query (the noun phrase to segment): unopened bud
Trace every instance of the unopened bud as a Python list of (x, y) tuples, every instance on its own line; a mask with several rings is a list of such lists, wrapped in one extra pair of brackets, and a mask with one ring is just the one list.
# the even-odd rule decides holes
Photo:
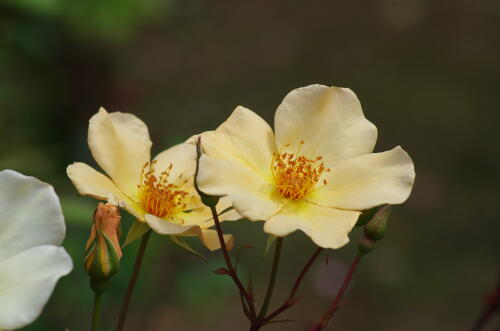
[(97, 292), (103, 292), (107, 287), (109, 280), (117, 271), (122, 253), (119, 243), (120, 228), (121, 218), (118, 207), (110, 204), (99, 203), (94, 213), (92, 229), (86, 247), (86, 252), (84, 260), (84, 267), (90, 277), (90, 284), (93, 290)]
[(376, 241), (368, 237), (365, 235), (363, 235), (360, 239), (358, 243), (358, 249), (361, 254), (366, 254), (371, 252), (374, 248)]
[(357, 227), (366, 225), (373, 217), (377, 211), (379, 209), (376, 207), (369, 209), (362, 212), (357, 221), (355, 226)]
[(197, 136), (196, 141), (196, 156), (197, 154), (196, 163), (196, 167), (194, 185), (196, 191), (200, 197), (203, 204), (209, 207), (214, 207), (218, 204), (219, 200), (219, 197), (215, 196), (208, 195), (201, 191), (198, 186), (197, 179), (199, 168), (199, 162), (201, 155), (201, 138)]
[[(364, 226), (364, 233), (361, 237), (358, 243), (358, 250), (361, 255), (367, 254), (371, 252), (374, 248), (377, 241), (381, 240), (385, 235), (387, 228), (388, 222), (392, 209), (391, 205), (386, 205), (379, 208), (374, 214), (371, 218)], [(367, 214), (371, 213), (371, 209)]]
[(378, 210), (370, 221), (365, 225), (364, 230), (365, 235), (370, 238), (376, 241), (381, 240), (385, 235), (387, 228), (390, 215), (392, 211), (392, 207), (389, 205), (385, 205)]

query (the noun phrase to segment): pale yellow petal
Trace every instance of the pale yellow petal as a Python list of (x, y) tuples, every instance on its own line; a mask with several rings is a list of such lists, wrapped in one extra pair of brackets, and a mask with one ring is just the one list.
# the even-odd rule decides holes
[(281, 208), (283, 200), (277, 193), (274, 187), (271, 166), (273, 154), (276, 150), (273, 133), (269, 125), (261, 118), (250, 110), (240, 106), (236, 108), (230, 117), (214, 131), (206, 132), (201, 135), (202, 149), (205, 154), (201, 157), (198, 178), (198, 183), (201, 190), (208, 194), (220, 196), (227, 195), (238, 213), (251, 220), (265, 220)]
[[(203, 243), (210, 251), (214, 251), (220, 249), (220, 241), (218, 236), (217, 231), (209, 229), (205, 229), (203, 230), (202, 230), (200, 239)], [(224, 234), (223, 236), (227, 249), (231, 251), (234, 246), (234, 236), (230, 234)]]
[[(145, 217), (149, 226), (156, 232), (162, 235), (185, 236), (197, 236), (209, 250), (215, 250), (220, 248), (220, 243), (219, 243), (216, 231), (208, 229), (203, 229), (196, 225), (182, 225), (176, 224), (149, 214), (145, 216)], [(231, 235), (224, 235), (225, 242), (230, 250), (233, 247), (234, 239)]]
[[(220, 221), (233, 221), (241, 219), (242, 217), (234, 208), (232, 205), (232, 204), (231, 200), (227, 197), (221, 197), (218, 204), (216, 205)], [(232, 206), (233, 208), (233, 209), (226, 211), (224, 211), (228, 209)]]
[(399, 146), (391, 150), (381, 153), (375, 153), (363, 155), (344, 162), (333, 168), (327, 179), (327, 185), (305, 198), (321, 205), (352, 210), (363, 210), (384, 204), (401, 204), (410, 196), (415, 177), (414, 165), (409, 155)]
[(322, 207), (301, 201), (289, 201), (282, 211), (265, 222), (264, 227), (265, 232), (279, 237), (283, 237), (297, 230), (301, 230), (312, 239), (314, 243), (323, 248), (338, 248), (346, 244), (349, 240), (348, 235), (356, 223), (360, 212), (335, 209), (331, 208)]
[(311, 158), (322, 156), (327, 167), (332, 167), (347, 159), (360, 155), (373, 152), (377, 137), (377, 128), (365, 118), (359, 101), (355, 94), (350, 89), (317, 85), (310, 85), (290, 92), (284, 99), (277, 109), (275, 116), (275, 125), (276, 143), (281, 152), (295, 152), (299, 150), (300, 142), (304, 140), (304, 144), (300, 147), (302, 155)]
[(222, 159), (243, 165), (250, 170), (259, 174), (263, 177), (271, 177), (270, 168), (273, 154), (276, 150), (274, 135), (270, 126), (260, 117), (250, 110), (240, 106), (238, 106), (227, 120), (223, 123), (214, 131), (205, 132), (202, 136), (202, 140), (203, 152), (213, 158)]
[(152, 145), (147, 127), (141, 120), (132, 114), (116, 112), (108, 113), (102, 108), (89, 121), (88, 139), (89, 147), (95, 160), (106, 173), (111, 177), (113, 181), (121, 191), (132, 197), (136, 196), (141, 171), (144, 164), (150, 161), (150, 150)]
[(179, 186), (183, 190), (191, 192), (194, 191), (193, 181), (196, 168), (196, 146), (192, 144), (183, 143), (174, 146), (158, 154), (154, 159), (154, 172), (157, 177), (159, 177), (163, 171), (169, 171), (169, 182)]
[(111, 203), (125, 208), (127, 211), (140, 220), (143, 221), (144, 212), (140, 206), (120, 191), (114, 183), (106, 176), (98, 172), (84, 163), (77, 162), (67, 166), (67, 174), (80, 195), (90, 196), (100, 200), (105, 200)]
[[(186, 210), (173, 215), (171, 217), (174, 223), (181, 223), (184, 225), (198, 225), (203, 228), (207, 228), (213, 225), (212, 214), (209, 208), (202, 204), (201, 200), (194, 187), (194, 176), (196, 168), (196, 146), (192, 144), (184, 143), (168, 149), (158, 155), (155, 159), (154, 171), (156, 176), (159, 177), (162, 171), (166, 171), (172, 166), (170, 171), (169, 182), (176, 184), (179, 189), (189, 193), (190, 197), (187, 202)], [(220, 221), (229, 220), (235, 220), (242, 217), (236, 211), (232, 211), (220, 216)], [(217, 207), (219, 213), (231, 205), (229, 198), (221, 198)]]
[(147, 223), (153, 230), (159, 234), (166, 235), (178, 235), (185, 234), (186, 232), (190, 233), (192, 232), (199, 231), (199, 227), (194, 225), (185, 225), (175, 224), (167, 220), (162, 219), (156, 216), (150, 214), (146, 214), (145, 217)]
[[(185, 211), (182, 211), (172, 216), (170, 220), (175, 223), (179, 223), (185, 225), (198, 225), (203, 229), (211, 227), (214, 225), (213, 217), (210, 208), (202, 204), (201, 199), (197, 196), (192, 200), (196, 201), (188, 205)], [(233, 209), (223, 213), (222, 212), (232, 205), (228, 197), (222, 197), (216, 207), (219, 217), (219, 222), (237, 220), (242, 218), (237, 211)]]
[(211, 158), (203, 154), (200, 160), (200, 167), (198, 175), (198, 184), (201, 190), (207, 194), (219, 196), (227, 195), (237, 212), (244, 217), (253, 221), (265, 220), (277, 212), (284, 205), (285, 200), (276, 190), (273, 182), (250, 169), (240, 162)]

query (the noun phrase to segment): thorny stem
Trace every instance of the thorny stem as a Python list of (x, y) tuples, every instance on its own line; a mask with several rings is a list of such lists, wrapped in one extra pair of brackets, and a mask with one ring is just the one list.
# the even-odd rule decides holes
[[(210, 207), (218, 235), (219, 240), (228, 271), (229, 276), (231, 277), (238, 288), (241, 296), (246, 304), (249, 310), (250, 315), (249, 319), (252, 321), (255, 320), (256, 314), (253, 298), (251, 298), (249, 294), (245, 289), (245, 288), (237, 275), (236, 270), (233, 265), (230, 258), (227, 247), (224, 240), (222, 229), (218, 216), (217, 211), (215, 206), (210, 206)], [(246, 309), (245, 305), (242, 306)]]
[(493, 316), (495, 313), (500, 312), (500, 275), (499, 275), (495, 289), (487, 296), (486, 301), (486, 305), (481, 312), (475, 323), (471, 329), (471, 331), (479, 331), (483, 329)]
[(94, 299), (94, 303), (92, 319), (92, 326), (91, 330), (93, 331), (97, 331), (98, 329), (98, 324), (100, 316), (100, 310), (102, 293), (95, 292)]
[(358, 254), (352, 263), (350, 268), (344, 279), (342, 284), (334, 300), (327, 311), (323, 315), (319, 323), (310, 328), (309, 331), (317, 331), (323, 329), (328, 323), (332, 318), (335, 313), (338, 309), (341, 300), (352, 279), (352, 277), (363, 255)]
[(287, 299), (282, 305), (270, 314), (264, 319), (264, 323), (270, 321), (280, 314), (288, 309), (294, 305), (296, 299), (296, 295), (301, 284), (305, 276), (309, 270), (312, 265), (323, 250), (324, 248), (318, 247), (308, 261), (298, 276)]
[(151, 234), (151, 230), (148, 230), (142, 237), (140, 244), (139, 250), (137, 254), (133, 271), (131, 278), (129, 282), (125, 297), (122, 306), (117, 326), (115, 331), (120, 331), (123, 329), (127, 315), (129, 306), (131, 299), (137, 280), (142, 263), (145, 251)]
[(271, 274), (265, 298), (258, 317), (259, 320), (263, 320), (267, 312), (274, 289), (279, 265), (282, 247), (283, 239), (282, 237), (278, 237), (276, 241), (276, 245)]

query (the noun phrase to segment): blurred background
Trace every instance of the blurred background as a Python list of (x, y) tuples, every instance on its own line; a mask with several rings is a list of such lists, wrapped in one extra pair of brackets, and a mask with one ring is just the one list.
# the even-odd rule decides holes
[[(11, 168), (52, 183), (61, 198), (69, 230), (64, 245), (75, 261), (75, 271), (60, 281), (41, 317), (25, 330), (89, 330), (92, 298), (81, 263), (96, 200), (78, 196), (65, 174), (66, 165), (79, 160), (95, 166), (86, 143), (88, 119), (103, 105), (109, 110), (135, 113), (148, 124), (154, 145), (153, 155), (201, 131), (216, 128), (238, 104), (251, 108), (271, 123), (275, 109), (289, 90), (314, 83), (350, 87), (360, 97), (366, 117), (379, 127), (378, 152), (401, 144), (412, 156), (418, 173), (413, 193), (407, 203), (395, 209), (387, 236), (361, 264), (348, 297), (348, 303), (338, 312), (332, 330), (378, 330), (382, 331), (421, 330), (468, 330), (481, 309), (484, 296), (495, 284), (500, 260), (498, 197), (500, 161), (498, 127), (500, 116), (500, 2), (495, 0), (473, 1), (457, 0), (297, 1), (117, 0), (3, 0), (0, 4), (0, 169)], [(224, 263), (219, 253), (208, 253), (194, 239), (189, 242), (207, 256), (207, 263), (175, 246), (169, 239), (153, 234), (129, 314), (126, 330), (247, 330), (247, 323), (240, 309), (239, 298), (229, 279), (211, 273)], [(325, 311), (356, 251), (357, 228), (351, 244), (323, 255), (307, 278), (301, 291), (303, 301), (282, 317), (296, 322), (271, 325), (268, 330), (302, 330)], [(260, 223), (240, 222), (222, 225), (227, 232), (235, 233), (238, 246), (256, 246), (241, 253), (241, 275), (246, 280), (251, 272), (258, 301), (263, 299), (272, 254), (263, 255), (267, 239)], [(282, 303), (297, 274), (316, 247), (300, 232), (285, 239), (283, 258), (272, 308)], [(138, 242), (125, 249), (122, 265), (104, 299), (103, 331), (113, 329), (138, 246)], [(124, 215), (125, 230), (133, 219)], [(498, 327), (498, 318), (491, 325)]]

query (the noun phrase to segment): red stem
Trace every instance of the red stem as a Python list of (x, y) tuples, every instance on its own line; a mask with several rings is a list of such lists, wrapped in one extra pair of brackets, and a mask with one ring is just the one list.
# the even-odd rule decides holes
[[(217, 212), (215, 207), (211, 206), (210, 208), (212, 212), (213, 217), (220, 243), (224, 258), (228, 269), (228, 273), (238, 288), (240, 292), (240, 294), (244, 299), (250, 311), (250, 316), (249, 318), (252, 322), (256, 317), (256, 312), (253, 300), (248, 293), (237, 275), (236, 271), (231, 261), (223, 236), (222, 228), (219, 220)], [(245, 306), (242, 307), (245, 309)]]
[(324, 248), (318, 247), (308, 261), (298, 276), (287, 299), (282, 305), (270, 314), (264, 319), (264, 322), (269, 322), (277, 316), (288, 309), (294, 305), (296, 298), (296, 294), (305, 276), (312, 265), (319, 255), (323, 250)]
[[(500, 312), (500, 277), (499, 275), (495, 289), (489, 294), (486, 300), (486, 305), (481, 312), (475, 323), (471, 329), (471, 331), (481, 331), (496, 313)], [(497, 330), (500, 331), (500, 328)]]
[(362, 255), (358, 254), (352, 263), (348, 272), (345, 277), (343, 282), (334, 300), (327, 311), (323, 315), (319, 323), (310, 328), (309, 331), (317, 331), (323, 329), (328, 323), (332, 318), (335, 313), (338, 309), (341, 300), (352, 279), (352, 277), (361, 259)]

